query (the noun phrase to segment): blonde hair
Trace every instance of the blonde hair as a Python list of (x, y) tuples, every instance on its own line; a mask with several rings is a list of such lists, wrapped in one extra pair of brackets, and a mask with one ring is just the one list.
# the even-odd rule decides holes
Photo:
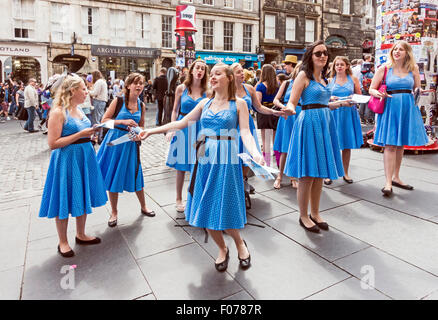
[[(219, 67), (223, 68), (227, 77), (229, 81), (228, 88), (228, 100), (236, 100), (236, 88), (235, 86), (233, 69), (229, 66), (223, 62), (219, 62), (214, 65), (212, 69), (215, 67)], [(214, 89), (210, 98), (214, 98), (215, 94), (215, 93)]]
[(416, 64), (411, 45), (407, 42), (403, 40), (401, 40), (396, 43), (393, 46), (390, 50), (389, 55), (389, 61), (388, 66), (392, 68), (395, 64), (395, 62), (393, 58), (393, 52), (396, 46), (400, 45), (406, 52), (406, 56), (403, 65), (404, 68), (411, 72), (415, 70)]
[(342, 60), (346, 65), (346, 74), (351, 76), (352, 75), (351, 64), (347, 56), (336, 56), (332, 63), (332, 65), (330, 69), (330, 77), (333, 78), (336, 76), (336, 72), (335, 67), (337, 59), (338, 60)]
[(66, 116), (66, 110), (71, 107), (71, 100), (73, 95), (71, 91), (80, 87), (81, 83), (84, 83), (83, 79), (76, 75), (67, 75), (64, 79), (59, 87), (56, 92), (54, 101), (53, 103), (56, 108), (60, 108), (65, 120)]

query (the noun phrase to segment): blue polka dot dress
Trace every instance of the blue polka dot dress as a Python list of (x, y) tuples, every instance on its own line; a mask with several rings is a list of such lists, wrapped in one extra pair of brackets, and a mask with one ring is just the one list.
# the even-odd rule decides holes
[[(132, 192), (143, 190), (144, 185), (144, 181), (141, 164), (137, 167), (137, 147), (136, 142), (132, 141), (114, 146), (107, 146), (108, 143), (128, 133), (127, 131), (121, 130), (115, 128), (108, 131), (97, 154), (97, 158), (104, 178), (106, 189), (111, 192), (116, 193), (122, 193), (123, 191)], [(125, 107), (125, 100), (115, 120), (121, 120), (132, 119), (138, 124), (141, 118), (141, 104), (139, 99), (137, 112), (132, 113)], [(116, 126), (126, 129), (126, 125), (118, 125)]]
[[(260, 146), (258, 140), (257, 132), (254, 121), (251, 115), (249, 113), (249, 128), (252, 135), (253, 136), (258, 150), (261, 152)], [(247, 87), (243, 86), (246, 93), (246, 95), (242, 98), (246, 103), (249, 111), (253, 109), (252, 106), (252, 99), (250, 94), (246, 88)], [(241, 138), (239, 140), (239, 153), (245, 153), (250, 154), (249, 152), (245, 147)]]
[(231, 136), (234, 140), (221, 140), (205, 138), (205, 156), (200, 157), (197, 169), (192, 171), (192, 178), (195, 172), (196, 176), (192, 193), (189, 192), (185, 211), (186, 219), (192, 226), (213, 230), (242, 229), (246, 223), (246, 213), (242, 169), (238, 156), (238, 141), (239, 135), (237, 131), (238, 117), (235, 101), (229, 101), (229, 108), (215, 113), (209, 109), (212, 99), (204, 105), (200, 121), (201, 128), (200, 135), (213, 136)]
[[(384, 112), (377, 115), (376, 130), (375, 129), (374, 143), (383, 146), (387, 145), (402, 146), (422, 146), (427, 144), (428, 138), (424, 126), (419, 108), (415, 104), (413, 94), (409, 93), (393, 93), (391, 98), (386, 98)], [(412, 72), (402, 78), (393, 74), (393, 70), (391, 67), (387, 73), (386, 81), (387, 87), (387, 91), (396, 90), (404, 90), (402, 89), (412, 90), (414, 86), (414, 78)]]
[[(288, 116), (286, 120), (282, 117), (279, 118), (274, 142), (273, 150), (283, 153), (287, 153), (288, 151), (292, 132), (294, 124), (298, 116), (301, 111), (301, 106), (297, 105), (295, 108), (296, 114), (291, 116)], [(285, 104), (289, 101), (293, 85), (293, 80), (291, 80), (284, 97)]]
[[(177, 131), (172, 139), (166, 163), (167, 166), (180, 171), (191, 171), (192, 168), (196, 160), (194, 146), (200, 126), (198, 121), (188, 127)], [(192, 111), (200, 101), (206, 97), (205, 93), (199, 98), (195, 100), (189, 95), (188, 88), (186, 88), (181, 96), (180, 109), (180, 113), (177, 120), (181, 120), (186, 115)]]
[[(339, 145), (340, 149), (359, 149), (363, 143), (363, 138), (359, 114), (356, 105), (341, 107), (331, 111), (335, 120), (337, 129)], [(336, 83), (336, 75), (329, 85), (332, 89), (332, 95), (338, 97), (346, 97), (354, 94), (354, 82), (350, 75), (347, 75), (348, 81), (342, 85)]]
[[(298, 178), (307, 177), (325, 178), (336, 179), (344, 175), (344, 171), (340, 151), (337, 134), (336, 124), (330, 110), (327, 108), (322, 108), (302, 110), (295, 122), (292, 133), (292, 138), (286, 159), (285, 172), (287, 176)], [(311, 79), (309, 85), (303, 91), (301, 97), (303, 107), (310, 104), (317, 104), (328, 105), (331, 94), (331, 88)]]
[[(53, 150), (51, 156), (40, 207), (39, 217), (67, 219), (70, 213), (72, 217), (78, 217), (83, 215), (92, 213), (92, 208), (103, 206), (107, 201), (107, 196), (103, 179), (100, 169), (98, 165), (95, 152), (91, 142), (77, 144), (71, 144), (64, 147)], [(91, 123), (79, 107), (82, 117), (83, 118), (79, 119), (71, 117), (67, 111), (61, 135), (63, 137), (71, 135), (91, 126)]]

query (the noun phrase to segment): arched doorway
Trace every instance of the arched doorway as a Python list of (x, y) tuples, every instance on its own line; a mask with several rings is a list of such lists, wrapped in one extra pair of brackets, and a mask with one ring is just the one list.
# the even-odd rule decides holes
[(17, 80), (21, 80), (26, 84), (30, 78), (36, 78), (37, 82), (41, 82), (41, 67), (39, 61), (32, 57), (21, 57), (13, 56), (5, 60), (4, 66), (5, 70), (4, 74), (6, 79), (11, 76)]
[(325, 43), (328, 49), (329, 53), (330, 60), (332, 60), (337, 56), (348, 56), (348, 45), (346, 40), (344, 37), (336, 35), (332, 35), (327, 38), (326, 37)]
[[(56, 69), (60, 68), (60, 66), (56, 66), (56, 64), (60, 64), (66, 66), (67, 70), (68, 71), (74, 73), (81, 69), (87, 59), (83, 56), (79, 55), (63, 54), (56, 56), (53, 60), (54, 65), (54, 69)], [(65, 70), (55, 70), (55, 73), (59, 73)], [(62, 66), (61, 69), (63, 69)]]

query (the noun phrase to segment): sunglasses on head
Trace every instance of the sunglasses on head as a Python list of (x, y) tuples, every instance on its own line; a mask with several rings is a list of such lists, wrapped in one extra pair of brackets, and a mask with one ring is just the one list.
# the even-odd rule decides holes
[(313, 54), (317, 57), (321, 57), (323, 55), (328, 57), (328, 51), (326, 50), (322, 51), (313, 52)]

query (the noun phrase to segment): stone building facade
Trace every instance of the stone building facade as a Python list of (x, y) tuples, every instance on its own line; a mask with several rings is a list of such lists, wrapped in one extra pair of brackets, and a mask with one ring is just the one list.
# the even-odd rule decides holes
[(296, 55), (300, 59), (304, 53), (306, 45), (315, 41), (321, 38), (321, 24), (322, 0), (311, 0), (307, 1), (299, 0), (262, 0), (261, 10), (260, 39), (260, 50), (265, 56), (265, 62), (269, 63), (272, 61), (282, 61), (286, 55), (291, 54)]
[(323, 35), (330, 52), (331, 59), (338, 55), (348, 56), (350, 60), (358, 58), (362, 58), (364, 53), (369, 53), (374, 54), (373, 42), (375, 38), (375, 28), (376, 0), (324, 0), (323, 7)]

